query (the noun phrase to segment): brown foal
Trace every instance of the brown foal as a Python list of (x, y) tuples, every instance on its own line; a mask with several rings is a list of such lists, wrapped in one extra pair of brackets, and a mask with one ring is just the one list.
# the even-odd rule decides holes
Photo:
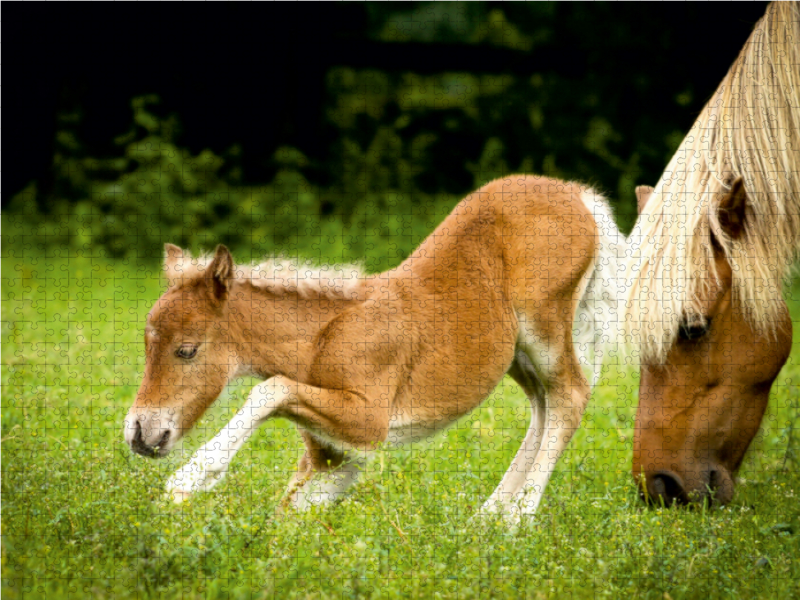
[(258, 425), (275, 416), (296, 422), (307, 448), (289, 488), (288, 499), (298, 509), (333, 500), (352, 484), (370, 453), (383, 444), (403, 444), (428, 437), (478, 407), (507, 373), (524, 389), (532, 406), (531, 424), (516, 458), (483, 509), (504, 512), (513, 520), (536, 510), (553, 468), (579, 425), (591, 391), (578, 359), (591, 345), (597, 365), (602, 362), (602, 342), (616, 340), (608, 321), (615, 321), (614, 261), (617, 231), (605, 200), (583, 185), (517, 174), (491, 182), (465, 198), (408, 259), (394, 269), (374, 276), (340, 268), (336, 275), (285, 262), (237, 268), (225, 246), (219, 246), (212, 259), (193, 259), (177, 246), (167, 245), (165, 265), (169, 286), (148, 315), (145, 334), (146, 360), (144, 379), (126, 419), (125, 437), (133, 450), (146, 456), (165, 456), (233, 378), (248, 373), (267, 381), (254, 387), (246, 403), (228, 425), (169, 480), (168, 489), (176, 500), (214, 486), (223, 476), (233, 456)]

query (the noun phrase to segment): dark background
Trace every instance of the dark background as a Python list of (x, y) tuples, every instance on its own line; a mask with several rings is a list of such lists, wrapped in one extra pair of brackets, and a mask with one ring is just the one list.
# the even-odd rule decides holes
[[(587, 181), (610, 195), (623, 229), (633, 223), (633, 186), (655, 182), (681, 139), (743, 45), (766, 2), (728, 4), (726, 11), (708, 3), (469, 3), (239, 3), (182, 5), (13, 3), (5, 6), (5, 102), (3, 204), (6, 216), (22, 215), (34, 234), (52, 244), (102, 248), (114, 255), (157, 255), (164, 240), (200, 246), (223, 241), (240, 248), (303, 250), (303, 244), (286, 236), (292, 227), (348, 227), (363, 214), (413, 213), (431, 206), (444, 207), (493, 177), (520, 170)], [(436, 220), (413, 221), (400, 255)], [(369, 244), (347, 249), (345, 254), (362, 255), (383, 247)], [(384, 227), (390, 237), (393, 225), (365, 220), (362, 227)]]

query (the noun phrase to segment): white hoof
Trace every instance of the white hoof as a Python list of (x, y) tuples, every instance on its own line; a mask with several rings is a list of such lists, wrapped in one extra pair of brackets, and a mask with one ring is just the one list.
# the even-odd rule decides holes
[(169, 499), (178, 504), (183, 502), (196, 493), (209, 491), (223, 479), (227, 470), (227, 465), (213, 465), (224, 467), (217, 470), (209, 469), (208, 461), (202, 461), (196, 455), (192, 460), (173, 474), (165, 485)]
[(173, 490), (168, 492), (168, 499), (176, 504), (180, 504), (186, 501), (190, 498), (192, 494), (179, 490)]
[(351, 485), (357, 480), (362, 466), (360, 462), (354, 461), (344, 465), (336, 471), (325, 473), (318, 473), (308, 480), (290, 485), (289, 494), (291, 504), (298, 512), (305, 512), (313, 507), (327, 505), (341, 500), (345, 498)]
[(483, 504), (481, 508), (470, 519), (471, 522), (484, 521), (494, 521), (500, 518), (509, 529), (515, 529), (521, 524), (523, 516), (532, 517), (536, 511), (536, 506), (532, 503), (525, 503), (524, 501), (508, 502), (489, 500)]

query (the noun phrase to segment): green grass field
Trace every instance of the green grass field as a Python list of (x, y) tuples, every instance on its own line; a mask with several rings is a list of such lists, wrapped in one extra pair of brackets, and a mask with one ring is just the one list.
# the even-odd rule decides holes
[[(225, 483), (179, 507), (165, 501), (164, 482), (240, 406), (254, 381), (241, 381), (224, 396), (170, 458), (154, 462), (132, 454), (122, 439), (122, 422), (138, 386), (144, 362), (142, 336), (145, 315), (162, 290), (158, 272), (135, 264), (77, 257), (14, 257), (6, 252), (2, 264), (2, 598), (421, 598), (800, 598), (800, 478), (797, 461), (786, 457), (792, 423), (799, 424), (800, 346), (796, 349), (773, 389), (768, 415), (742, 469), (734, 503), (720, 510), (648, 509), (639, 500), (629, 471), (637, 390), (635, 369), (610, 366), (564, 459), (560, 462), (538, 514), (511, 533), (499, 523), (469, 521), (471, 515), (496, 486), (521, 442), (528, 419), (527, 403), (518, 387), (507, 378), (484, 405), (445, 433), (406, 449), (380, 452), (351, 496), (333, 507), (275, 518), (274, 512), (303, 446), (293, 425), (281, 420), (267, 423), (238, 456)], [(793, 316), (800, 322), (800, 301), (792, 302)]]

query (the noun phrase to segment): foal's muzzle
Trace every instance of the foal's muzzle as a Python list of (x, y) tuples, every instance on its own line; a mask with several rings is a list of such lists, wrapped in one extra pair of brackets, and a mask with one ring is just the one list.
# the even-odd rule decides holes
[(133, 452), (149, 458), (157, 458), (166, 456), (174, 445), (178, 438), (177, 431), (172, 421), (168, 421), (162, 426), (163, 420), (156, 417), (134, 414), (132, 410), (126, 419), (124, 437)]

